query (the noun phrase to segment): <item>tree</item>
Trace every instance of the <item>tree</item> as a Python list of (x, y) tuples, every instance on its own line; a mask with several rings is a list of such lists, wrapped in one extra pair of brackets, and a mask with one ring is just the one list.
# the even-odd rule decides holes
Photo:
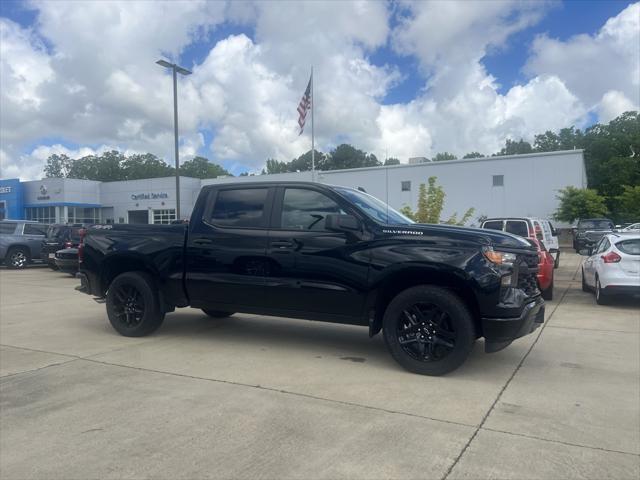
[(98, 156), (92, 155), (73, 160), (67, 176), (69, 178), (83, 179), (101, 181), (111, 181), (126, 180), (125, 173), (121, 166), (125, 159), (125, 155), (115, 150), (104, 152), (104, 153)]
[(437, 153), (431, 160), (435, 162), (440, 161), (454, 160), (458, 158), (454, 155), (448, 152), (443, 152), (441, 153)]
[(265, 174), (273, 174), (289, 172), (289, 164), (286, 162), (282, 162), (275, 159), (267, 159), (266, 164), (266, 169)]
[(175, 175), (175, 170), (162, 160), (150, 153), (144, 154), (135, 154), (125, 158), (121, 163), (124, 179), (129, 180), (165, 177)]
[(634, 186), (623, 186), (624, 192), (618, 197), (619, 205), (619, 215), (621, 220), (629, 222), (640, 222), (640, 185)]
[(323, 170), (332, 170), (339, 169), (358, 168), (372, 166), (380, 166), (381, 164), (373, 154), (368, 154), (348, 144), (341, 144), (331, 151), (327, 157), (322, 169)]
[(196, 156), (191, 160), (184, 162), (180, 167), (180, 174), (185, 176), (204, 179), (207, 178), (215, 178), (221, 176), (227, 176), (232, 175), (225, 169), (219, 165), (211, 162), (206, 158), (200, 156)]
[(468, 153), (463, 156), (463, 159), (482, 158), (484, 157), (484, 155), (476, 151), (475, 151)]
[(385, 166), (394, 165), (398, 165), (400, 164), (400, 160), (399, 159), (394, 157), (389, 157), (391, 158), (387, 158), (384, 163)]
[(511, 155), (532, 153), (533, 150), (530, 144), (522, 139), (516, 142), (515, 140), (507, 139), (504, 147), (497, 153), (493, 156), (498, 156)]
[(50, 178), (63, 178), (67, 177), (72, 161), (67, 155), (63, 154), (59, 155), (57, 154), (53, 154), (47, 158), (46, 163), (44, 169), (44, 173), (45, 177)]
[[(420, 184), (418, 196), (418, 202), (417, 209), (414, 213), (410, 206), (405, 205), (400, 212), (419, 223), (432, 223), (434, 224), (441, 223), (441, 215), (444, 205), (444, 199), (446, 195), (442, 187), (436, 184), (437, 177), (433, 176), (428, 178), (428, 186), (424, 184)], [(476, 210), (470, 207), (461, 219), (457, 220), (457, 213), (455, 213), (444, 223), (462, 225), (468, 221)]]
[(592, 189), (581, 189), (571, 186), (560, 190), (557, 196), (560, 204), (554, 215), (555, 220), (563, 221), (571, 223), (580, 218), (597, 217), (601, 217), (608, 214), (608, 210), (605, 203), (605, 198), (597, 193), (597, 191)]

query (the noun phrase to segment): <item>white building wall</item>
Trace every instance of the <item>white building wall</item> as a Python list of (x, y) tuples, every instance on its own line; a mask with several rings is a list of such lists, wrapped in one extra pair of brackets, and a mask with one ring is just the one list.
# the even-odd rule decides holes
[[(315, 180), (321, 183), (353, 187), (362, 187), (369, 193), (389, 203), (392, 207), (399, 209), (406, 205), (416, 208), (420, 183), (427, 183), (429, 176), (436, 176), (438, 184), (442, 186), (446, 194), (442, 217), (447, 218), (455, 212), (460, 216), (469, 208), (475, 208), (474, 218), (481, 216), (528, 216), (551, 218), (558, 205), (557, 196), (559, 190), (569, 185), (581, 188), (587, 187), (582, 150), (567, 151), (424, 163), (412, 165), (405, 164), (392, 166), (315, 172)], [(247, 181), (311, 181), (311, 172), (292, 173), (202, 180), (202, 185), (233, 182), (240, 183)], [(503, 175), (504, 187), (493, 187), (493, 175)], [(402, 192), (401, 181), (411, 181), (411, 190)]]

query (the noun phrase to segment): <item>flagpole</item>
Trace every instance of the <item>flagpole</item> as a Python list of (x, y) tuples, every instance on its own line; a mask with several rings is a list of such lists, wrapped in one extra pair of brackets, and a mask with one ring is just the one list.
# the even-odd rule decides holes
[(311, 126), (312, 146), (311, 153), (312, 153), (311, 157), (312, 167), (312, 181), (315, 181), (315, 156), (314, 133), (314, 118), (315, 102), (314, 91), (313, 70), (313, 66), (311, 66)]

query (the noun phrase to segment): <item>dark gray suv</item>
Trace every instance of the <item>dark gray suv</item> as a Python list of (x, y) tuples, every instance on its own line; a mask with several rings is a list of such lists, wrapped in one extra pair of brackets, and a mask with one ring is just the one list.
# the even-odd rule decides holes
[(18, 220), (2, 220), (0, 223), (0, 259), (8, 268), (19, 269), (26, 267), (33, 259), (40, 259), (42, 242), (45, 237), (48, 225), (32, 221)]

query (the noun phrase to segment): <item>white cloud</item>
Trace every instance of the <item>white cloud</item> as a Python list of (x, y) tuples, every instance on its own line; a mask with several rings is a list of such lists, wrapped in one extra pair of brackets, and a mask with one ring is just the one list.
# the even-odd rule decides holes
[[(533, 44), (531, 57), (526, 64), (525, 71), (532, 75), (554, 75), (561, 79), (567, 86), (589, 109), (596, 108), (605, 114), (604, 121), (610, 114), (611, 102), (619, 103), (620, 94), (627, 98), (628, 104), (637, 106), (640, 102), (640, 2), (627, 7), (615, 17), (609, 19), (596, 35), (577, 35), (565, 41), (550, 38), (546, 35), (537, 36)], [(597, 107), (601, 100), (608, 102), (607, 106)]]
[[(501, 94), (497, 81), (482, 65), (483, 56), (496, 49), (508, 48), (509, 36), (534, 24), (549, 10), (549, 3), (508, 1), (413, 2), (388, 4), (380, 2), (96, 2), (34, 2), (38, 21), (28, 29), (0, 18), (2, 87), (0, 117), (2, 176), (39, 177), (47, 154), (65, 148), (61, 145), (32, 147), (44, 138), (63, 139), (65, 143), (156, 154), (173, 163), (173, 123), (170, 75), (153, 63), (162, 55), (178, 61), (184, 48), (196, 44), (210, 48), (202, 63), (186, 66), (193, 69), (193, 75), (180, 78), (179, 92), (181, 157), (194, 156), (205, 144), (201, 129), (213, 132), (209, 157), (235, 168), (241, 165), (258, 171), (269, 156), (287, 161), (310, 148), (309, 123), (304, 136), (298, 136), (296, 107), (308, 80), (310, 64), (315, 67), (316, 145), (325, 151), (344, 140), (384, 158), (386, 152), (401, 159), (448, 150), (460, 155), (475, 149), (488, 154), (499, 149), (506, 137), (530, 139), (536, 132), (582, 123), (588, 110), (596, 107), (602, 120), (638, 104), (637, 3), (609, 21), (595, 36), (579, 36), (565, 42), (537, 37), (526, 69), (532, 79)], [(387, 92), (400, 81), (402, 72), (392, 65), (373, 64), (373, 54), (389, 45), (399, 54), (417, 58), (425, 85), (412, 101), (395, 105), (382, 105)], [(216, 28), (224, 23), (246, 27), (253, 35), (235, 34), (214, 43), (208, 40)], [(394, 30), (390, 29), (390, 15), (397, 15)]]

